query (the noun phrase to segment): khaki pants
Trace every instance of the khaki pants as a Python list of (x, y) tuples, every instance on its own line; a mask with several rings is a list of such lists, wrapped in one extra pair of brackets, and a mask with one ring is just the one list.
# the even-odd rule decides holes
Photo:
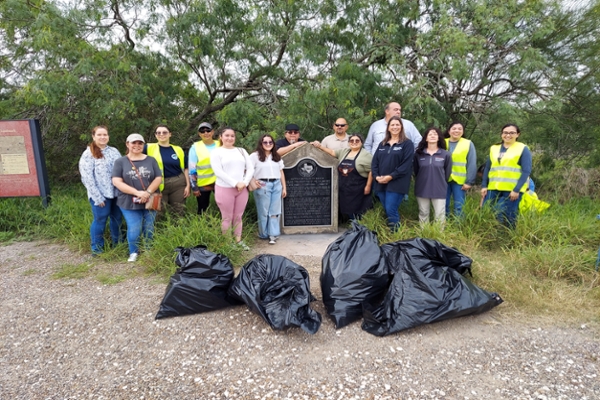
[(185, 175), (183, 173), (175, 177), (165, 178), (164, 183), (164, 188), (162, 194), (163, 208), (169, 207), (171, 211), (176, 213), (179, 215), (184, 215), (185, 211), (185, 203), (184, 192), (186, 185)]
[(435, 222), (438, 222), (442, 224), (445, 222), (445, 211), (446, 199), (434, 199), (417, 197), (417, 199), (419, 210), (419, 220), (421, 224), (429, 223), (430, 206), (433, 205), (435, 216)]

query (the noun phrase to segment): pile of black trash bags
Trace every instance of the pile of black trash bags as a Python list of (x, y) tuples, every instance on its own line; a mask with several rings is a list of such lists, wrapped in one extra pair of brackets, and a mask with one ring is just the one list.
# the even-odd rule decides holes
[[(321, 285), (324, 307), (338, 329), (362, 318), (362, 329), (377, 336), (383, 336), (420, 325), (489, 310), (503, 302), (498, 294), (487, 292), (472, 283), (462, 275), (470, 271), (472, 260), (456, 250), (433, 240), (418, 238), (390, 243), (379, 246), (376, 235), (363, 226), (353, 223), (350, 229), (329, 245), (322, 260)], [(321, 325), (321, 315), (309, 307), (315, 299), (311, 293), (308, 272), (301, 266), (282, 256), (266, 254), (257, 256), (244, 265), (236, 278), (228, 257), (208, 251), (203, 245), (192, 248), (177, 248), (177, 271), (171, 279), (155, 319), (204, 312), (244, 303), (250, 310), (259, 315), (276, 331), (298, 326), (310, 334), (316, 333)]]

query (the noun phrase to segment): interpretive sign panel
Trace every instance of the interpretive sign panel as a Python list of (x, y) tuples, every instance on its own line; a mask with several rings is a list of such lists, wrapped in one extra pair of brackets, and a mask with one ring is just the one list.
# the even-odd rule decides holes
[(37, 120), (1, 120), (0, 125), (0, 197), (14, 197), (41, 196), (46, 206), (49, 198), (49, 188), (42, 145), (40, 128)]
[(338, 213), (337, 184), (337, 159), (329, 155), (307, 143), (283, 156), (284, 168), (287, 190), (287, 195), (283, 202), (282, 226), (283, 232), (287, 234), (298, 233), (310, 233), (337, 232)]

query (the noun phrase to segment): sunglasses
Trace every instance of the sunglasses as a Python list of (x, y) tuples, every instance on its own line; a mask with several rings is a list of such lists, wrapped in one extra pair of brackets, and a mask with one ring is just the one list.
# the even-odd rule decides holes
[(291, 131), (286, 131), (286, 133), (291, 134), (299, 134), (299, 131), (297, 130), (289, 130)]
[(347, 126), (347, 124), (335, 124), (336, 127), (343, 127)]
[(132, 143), (130, 144), (137, 145), (142, 145), (145, 143), (141, 141), (134, 141), (129, 143)]
[(272, 145), (275, 143), (272, 141), (262, 141), (262, 144), (267, 145)]
[(158, 131), (154, 133), (157, 135), (165, 135), (169, 134), (169, 131)]
[(361, 140), (359, 139), (351, 139), (350, 138), (349, 143), (361, 143)]
[(201, 128), (203, 129), (199, 129), (199, 133), (206, 133), (211, 132), (211, 130), (207, 128)]

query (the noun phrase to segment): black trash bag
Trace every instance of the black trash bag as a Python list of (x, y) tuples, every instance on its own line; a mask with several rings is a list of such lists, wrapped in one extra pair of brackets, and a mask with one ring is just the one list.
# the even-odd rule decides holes
[(233, 281), (229, 289), (230, 296), (245, 303), (251, 311), (259, 315), (275, 330), (283, 330), (293, 326), (298, 326), (308, 333), (313, 334), (317, 332), (321, 324), (321, 315), (310, 308), (310, 302), (315, 300), (310, 291), (309, 274), (303, 267), (282, 256), (266, 254), (262, 254), (247, 262), (241, 269), (240, 273)]
[(226, 256), (209, 252), (205, 246), (197, 246), (193, 248), (185, 248), (179, 247), (174, 250), (178, 252), (175, 262), (179, 268), (171, 277), (158, 312), (155, 318), (159, 319), (168, 317), (207, 312), (238, 304), (235, 300), (230, 298), (227, 292), (234, 276), (233, 266)]
[(472, 283), (460, 274), (470, 270), (471, 259), (461, 254), (456, 250), (433, 240), (418, 238), (382, 245), (381, 249), (389, 269), (393, 276), (388, 292), (381, 303), (365, 303), (364, 308), (362, 329), (377, 336), (383, 336), (420, 325), (487, 311), (503, 302), (498, 294), (485, 291)]
[(388, 286), (390, 279), (385, 262), (381, 257), (381, 253), (375, 233), (353, 221), (351, 228), (329, 245), (322, 259), (322, 269), (320, 280), (324, 304), (337, 329), (345, 326), (361, 318), (363, 313), (362, 304), (365, 300), (375, 302), (382, 299)]

